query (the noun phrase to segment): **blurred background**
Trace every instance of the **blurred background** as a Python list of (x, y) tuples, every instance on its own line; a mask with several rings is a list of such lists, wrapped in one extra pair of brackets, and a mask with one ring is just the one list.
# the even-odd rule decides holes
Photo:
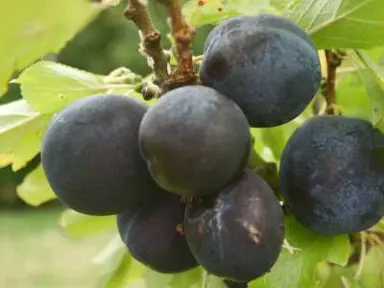
[[(40, 158), (37, 156), (23, 169), (14, 174), (10, 166), (0, 169), (0, 288), (32, 288), (36, 287), (73, 288), (97, 287), (102, 271), (97, 271), (89, 262), (107, 243), (115, 231), (107, 231), (100, 235), (75, 239), (65, 234), (58, 224), (62, 212), (65, 208), (56, 200), (47, 203), (37, 208), (32, 207), (24, 203), (16, 194), (16, 188), (23, 180), (25, 176), (39, 164)], [(128, 67), (135, 72), (144, 75), (150, 71), (144, 58), (138, 52), (139, 37), (135, 26), (124, 18), (123, 11), (127, 1), (122, 1), (120, 5), (107, 9), (72, 39), (58, 55), (47, 55), (49, 60), (56, 60), (61, 63), (99, 74), (107, 74), (112, 70), (121, 66)], [(165, 49), (170, 46), (166, 36), (168, 32), (164, 10), (152, 1), (150, 5), (150, 11), (155, 25), (162, 33), (162, 39)], [(0, 100), (0, 105), (21, 98), (18, 85), (10, 85), (7, 93)], [(210, 27), (205, 27), (198, 30), (194, 43), (195, 55), (199, 55), (202, 50), (203, 42)]]

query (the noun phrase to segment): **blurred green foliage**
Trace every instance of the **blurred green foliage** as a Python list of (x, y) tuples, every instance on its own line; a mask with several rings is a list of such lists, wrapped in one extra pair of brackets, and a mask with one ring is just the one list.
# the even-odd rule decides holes
[[(110, 8), (100, 14), (96, 20), (89, 25), (75, 37), (71, 41), (59, 54), (58, 61), (62, 63), (98, 74), (107, 74), (114, 69), (121, 66), (129, 67), (133, 71), (139, 74), (144, 75), (150, 73), (150, 68), (147, 66), (146, 59), (140, 55), (138, 51), (139, 45), (139, 36), (136, 28), (132, 21), (125, 19), (123, 12), (126, 1), (122, 1), (118, 6)], [(167, 37), (169, 32), (169, 28), (166, 22), (166, 12), (163, 7), (154, 1), (149, 1), (149, 10), (154, 24), (161, 33), (162, 37), (162, 44), (165, 49), (170, 49), (170, 43)], [(202, 53), (203, 46), (205, 38), (211, 27), (207, 26), (198, 29), (193, 44), (194, 54), (198, 55)]]
[[(383, 71), (381, 66), (384, 53), (384, 24), (382, 20), (383, 0), (358, 1), (354, 0), (293, 0), (276, 1), (272, 0), (213, 0), (200, 9), (198, 1), (192, 0), (183, 8), (186, 15), (199, 27), (194, 43), (194, 55), (201, 55), (203, 43), (211, 24), (238, 14), (252, 14), (264, 9), (276, 12), (292, 19), (304, 28), (320, 48), (348, 48), (348, 56), (338, 71), (337, 80), (337, 103), (343, 114), (368, 119), (383, 129), (382, 121), (384, 97)], [(48, 122), (50, 116), (61, 109), (62, 105), (99, 90), (108, 89), (99, 82), (88, 80), (96, 78), (100, 80), (98, 75), (89, 76), (89, 72), (104, 75), (119, 67), (124, 66), (143, 76), (150, 72), (145, 60), (138, 52), (138, 35), (135, 26), (123, 16), (125, 1), (119, 5), (103, 12), (66, 45), (57, 57), (59, 64), (45, 61), (32, 66), (18, 79), (23, 89), (24, 102), (11, 108), (0, 106), (2, 124), (0, 148), (0, 164), (11, 160), (18, 168), (37, 153), (37, 144), (45, 127), (34, 125), (32, 129), (29, 123), (41, 115), (48, 118), (41, 120)], [(383, 258), (382, 245), (362, 258), (361, 263), (369, 267), (361, 270), (361, 279), (354, 279), (355, 266), (347, 265), (351, 256), (356, 256), (356, 243), (350, 240), (349, 235), (334, 237), (320, 237), (302, 227), (291, 217), (286, 214), (286, 241), (283, 253), (271, 272), (250, 284), (255, 288), (337, 287), (332, 285), (374, 288), (377, 283), (382, 286), (384, 273), (380, 262)], [(93, 263), (104, 271), (103, 284), (107, 287), (158, 287), (163, 284), (168, 287), (222, 287), (221, 281), (214, 277), (211, 283), (204, 271), (200, 269), (176, 275), (163, 275), (146, 268), (131, 257), (116, 234), (108, 244), (94, 259)], [(9, 166), (0, 171), (0, 186), (8, 191), (15, 191), (18, 185), (19, 194), (26, 202), (37, 205), (51, 199), (48, 193), (40, 193), (48, 186), (38, 162), (35, 158), (35, 166), (30, 165), (14, 174)], [(313, 115), (310, 105), (301, 115), (291, 122), (281, 126), (267, 129), (251, 129), (255, 140), (254, 149), (266, 160), (278, 163), (285, 143), (295, 129)], [(60, 223), (70, 236), (89, 236), (115, 229), (114, 217), (90, 217), (68, 210), (62, 214)], [(153, 1), (149, 1), (154, 24), (161, 30), (164, 48), (171, 48), (167, 37), (168, 30), (164, 9)], [(21, 97), (18, 86), (12, 84), (6, 96), (1, 99), (2, 103)], [(132, 91), (132, 85), (127, 85), (118, 92), (133, 97), (138, 97)], [(20, 185), (20, 176), (24, 177), (27, 172), (29, 177)], [(381, 222), (375, 229), (382, 233), (384, 228)], [(36, 109), (37, 116), (30, 113), (30, 106)], [(88, 72), (76, 70), (63, 64), (79, 68)], [(66, 96), (66, 100), (60, 101), (60, 93)], [(18, 145), (20, 139), (28, 143), (24, 145)], [(35, 141), (30, 141), (31, 129)], [(352, 50), (373, 48), (377, 50)], [(343, 276), (346, 280), (340, 283)], [(38, 253), (34, 258), (40, 258)], [(286, 7), (288, 3), (294, 4)]]
[[(53, 59), (61, 63), (97, 74), (106, 74), (120, 66), (128, 67), (137, 74), (146, 75), (151, 72), (145, 58), (140, 55), (139, 50), (139, 36), (135, 25), (124, 17), (123, 13), (126, 2), (122, 1), (118, 6), (107, 9), (102, 12), (88, 25), (72, 39), (67, 44), (61, 52), (57, 55), (48, 55), (49, 59)], [(0, 170), (0, 208), (5, 205), (9, 207), (13, 205), (18, 208), (21, 204), (21, 200), (16, 196), (16, 188), (22, 181), (18, 173), (13, 173), (10, 167), (6, 167)], [(170, 43), (167, 36), (169, 30), (166, 20), (166, 11), (158, 4), (152, 1), (149, 4), (150, 11), (154, 25), (158, 28), (162, 35), (162, 44), (165, 49), (170, 49)], [(207, 34), (212, 27), (208, 25), (199, 29), (193, 43), (194, 55), (202, 54), (203, 44)], [(8, 90), (3, 97), (0, 98), (0, 104), (7, 103), (21, 98), (20, 89), (18, 85), (10, 84)], [(36, 167), (34, 162), (28, 165), (27, 170)]]

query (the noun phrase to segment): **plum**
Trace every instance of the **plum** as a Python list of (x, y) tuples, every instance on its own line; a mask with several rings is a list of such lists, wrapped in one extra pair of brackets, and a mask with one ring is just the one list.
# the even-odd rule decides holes
[(280, 253), (284, 237), (284, 215), (279, 202), (272, 190), (263, 179), (251, 170), (246, 168), (242, 177), (231, 183), (217, 195), (194, 201), (187, 205), (184, 221), (184, 232), (189, 246), (198, 263), (210, 273), (217, 276), (233, 282), (246, 283), (263, 275), (269, 271), (276, 261)]
[(182, 232), (179, 228), (183, 223), (183, 219), (185, 207), (179, 196), (170, 193), (155, 204), (143, 206), (136, 209), (131, 209), (117, 216), (117, 223), (120, 236), (131, 254), (135, 259), (154, 270), (161, 273), (176, 273), (183, 272), (198, 266), (198, 265), (189, 248)]
[(184, 196), (200, 196), (209, 194), (223, 187), (240, 173), (247, 163), (251, 145), (251, 139), (249, 125), (245, 116), (237, 105), (232, 101), (211, 88), (197, 85), (192, 85), (172, 90), (163, 95), (158, 102), (149, 108), (140, 125), (139, 142), (142, 154), (147, 161), (151, 174), (157, 183), (166, 190)]
[(71, 103), (55, 116), (45, 133), (42, 145), (41, 154), (43, 168), (48, 181), (54, 192), (61, 201), (69, 207), (81, 213), (92, 215), (110, 215), (120, 213), (129, 207), (139, 205), (153, 201), (160, 195), (166, 192), (154, 182), (139, 151), (138, 138), (139, 125), (143, 116), (147, 110), (147, 106), (128, 97), (116, 95), (92, 95)]
[(304, 31), (293, 22), (280, 16), (265, 14), (255, 16), (239, 16), (221, 23), (212, 30), (206, 39), (204, 51), (204, 59), (201, 64), (200, 75), (203, 85), (213, 88), (234, 101), (243, 111), (252, 127), (271, 127), (281, 125), (294, 119), (308, 106), (319, 88), (321, 77), (320, 60), (316, 48)]
[(304, 226), (320, 234), (331, 235), (358, 232), (369, 228), (379, 221), (384, 214), (384, 135), (365, 120), (349, 117), (325, 115), (312, 118), (295, 131), (289, 140), (284, 150), (281, 160), (279, 179), (282, 194), (288, 209)]

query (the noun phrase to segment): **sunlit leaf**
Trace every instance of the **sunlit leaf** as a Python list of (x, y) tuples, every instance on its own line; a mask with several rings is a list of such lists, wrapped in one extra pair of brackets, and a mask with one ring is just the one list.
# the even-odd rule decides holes
[(311, 232), (303, 227), (291, 216), (286, 216), (286, 238), (289, 244), (294, 248), (299, 249), (290, 251), (288, 249), (284, 249), (275, 265), (269, 274), (253, 282), (251, 287), (256, 288), (268, 288), (272, 287), (287, 288), (315, 287), (317, 281), (315, 275), (317, 264), (322, 261), (326, 260), (339, 265), (346, 265), (349, 257), (351, 248), (349, 242), (348, 236), (344, 235), (333, 237), (327, 237), (318, 235)]
[(356, 50), (357, 55), (364, 64), (378, 79), (380, 81), (383, 83), (384, 83), (384, 69), (377, 63), (365, 52), (361, 50)]
[(38, 206), (48, 201), (56, 198), (49, 185), (47, 182), (41, 164), (37, 168), (27, 175), (22, 184), (17, 187), (17, 193), (20, 198), (30, 205), (34, 206)]
[(0, 50), (0, 95), (4, 92), (7, 86), (7, 82), (13, 72), (22, 68), (48, 53), (56, 53), (61, 50), (66, 43), (81, 29), (97, 16), (99, 12), (108, 7), (108, 2), (99, 3), (88, 0), (68, 0), (64, 1), (46, 0), (30, 0), (26, 1), (22, 0), (14, 0), (12, 1), (0, 1), (0, 18), (2, 22), (0, 29), (0, 43), (2, 43)]
[(116, 216), (92, 216), (79, 213), (73, 210), (67, 209), (62, 215), (60, 220), (60, 224), (66, 231), (69, 235), (74, 236), (89, 236), (103, 232), (109, 229), (116, 229)]
[(384, 85), (380, 84), (375, 76), (371, 71), (367, 70), (359, 70), (357, 73), (361, 79), (366, 89), (367, 95), (371, 102), (372, 108), (372, 116), (371, 121), (374, 125), (378, 125), (382, 120), (384, 116)]
[(296, 0), (294, 5), (291, 5), (286, 15), (306, 30), (311, 36), (318, 48), (368, 48), (384, 44), (384, 20), (383, 15), (384, 5), (384, 1), (380, 0)]
[(215, 0), (203, 1), (191, 0), (183, 6), (183, 12), (188, 22), (196, 28), (208, 24), (214, 24), (238, 15), (255, 15), (261, 12), (277, 12), (270, 4), (270, 0), (263, 0), (259, 1), (249, 0), (224, 0), (226, 1)]
[(41, 61), (26, 69), (14, 82), (20, 84), (23, 97), (37, 110), (43, 113), (52, 113), (60, 110), (67, 105), (77, 99), (96, 94), (117, 92), (114, 89), (119, 91), (120, 94), (131, 94), (135, 87), (133, 84), (119, 84), (111, 83), (110, 79), (105, 80), (103, 75), (97, 75), (68, 66), (53, 62), (47, 61)]
[(4, 105), (0, 105), (0, 166), (4, 166), (13, 163), (13, 170), (18, 170), (24, 167), (28, 161), (32, 159), (40, 150), (41, 140), (44, 132), (52, 116), (48, 114), (47, 115), (41, 114), (32, 109), (25, 100), (19, 100)]
[(362, 287), (367, 288), (380, 288), (384, 287), (384, 245), (382, 242), (382, 247), (378, 246), (374, 247), (370, 250), (366, 256), (359, 283), (360, 283)]
[(345, 116), (356, 117), (371, 121), (373, 114), (373, 109), (372, 104), (366, 92), (366, 90), (361, 78), (357, 72), (351, 72), (344, 76), (339, 82), (337, 86), (336, 92), (337, 98), (337, 104), (340, 108), (343, 115)]

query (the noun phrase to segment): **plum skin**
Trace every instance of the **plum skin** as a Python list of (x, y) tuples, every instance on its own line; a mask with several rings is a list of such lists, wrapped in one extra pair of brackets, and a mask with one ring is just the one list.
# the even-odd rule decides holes
[(149, 173), (145, 162), (140, 155), (138, 144), (138, 132), (140, 121), (147, 110), (147, 106), (128, 97), (117, 95), (92, 95), (76, 101), (65, 107), (51, 122), (44, 136), (41, 152), (43, 170), (52, 189), (59, 199), (70, 208), (82, 213), (92, 215), (110, 215), (119, 213), (130, 207), (153, 201), (160, 195), (165, 192), (153, 181)]
[(159, 185), (168, 191), (184, 196), (199, 196), (206, 195), (223, 187), (240, 173), (247, 163), (251, 147), (251, 139), (248, 121), (240, 109), (234, 102), (208, 87), (194, 85), (175, 89), (163, 95), (158, 102), (149, 108), (140, 125), (139, 142), (142, 155), (146, 160), (152, 176)]
[(210, 273), (222, 278), (243, 284), (262, 276), (269, 271), (276, 261), (280, 253), (284, 237), (284, 215), (278, 200), (269, 186), (256, 174), (249, 169), (246, 169), (243, 176), (220, 192), (217, 196), (203, 199), (201, 203), (197, 201), (187, 206), (184, 221), (185, 237), (190, 248), (198, 263)]
[(178, 273), (187, 271), (198, 266), (198, 264), (190, 251), (184, 236), (177, 229), (178, 224), (183, 224), (183, 220), (185, 205), (181, 203), (181, 198), (170, 193), (155, 204), (144, 206), (137, 209), (127, 211), (117, 215), (117, 224), (120, 236), (127, 247), (130, 253), (135, 259), (154, 270), (161, 273)]
[(296, 130), (288, 141), (281, 159), (279, 180), (283, 197), (288, 208), (298, 221), (311, 230), (320, 234), (333, 235), (358, 232), (369, 228), (378, 222), (384, 214), (384, 135), (363, 119), (327, 115), (315, 117), (309, 120)]
[(238, 16), (222, 23), (214, 28), (208, 36), (205, 44), (204, 57), (200, 71), (200, 77), (204, 85), (211, 87), (233, 100), (243, 111), (252, 127), (271, 127), (281, 125), (294, 119), (306, 108), (318, 90), (321, 78), (320, 61), (317, 51), (308, 36), (294, 23), (284, 18), (273, 15), (262, 15), (258, 16)]
[(288, 19), (284, 17), (274, 14), (265, 13), (255, 16), (237, 16), (232, 18), (217, 25), (212, 29), (208, 35), (204, 44), (204, 51), (208, 50), (210, 45), (211, 45), (232, 30), (242, 27), (246, 27), (251, 30), (255, 25), (256, 22), (258, 26), (259, 25), (273, 29), (282, 29), (286, 31), (294, 34), (299, 37), (315, 49), (316, 49), (313, 42), (305, 31), (295, 23)]

